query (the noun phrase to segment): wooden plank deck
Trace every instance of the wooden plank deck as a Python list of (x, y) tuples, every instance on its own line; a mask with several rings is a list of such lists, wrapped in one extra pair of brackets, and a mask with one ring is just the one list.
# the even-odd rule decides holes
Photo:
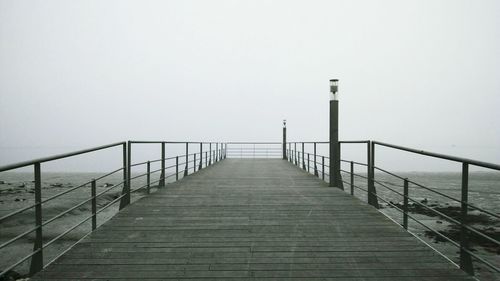
[(227, 159), (162, 189), (130, 205), (50, 266), (35, 276), (34, 280), (143, 280), (191, 279), (216, 280), (366, 280), (474, 280), (367, 204), (335, 188), (329, 188), (325, 183), (283, 160)]

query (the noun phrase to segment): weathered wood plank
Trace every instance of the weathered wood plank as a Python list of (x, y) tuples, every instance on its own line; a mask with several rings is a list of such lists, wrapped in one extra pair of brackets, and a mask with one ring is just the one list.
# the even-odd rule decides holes
[(127, 207), (74, 248), (32, 279), (69, 280), (136, 280), (140, 279), (161, 280), (175, 279), (190, 280), (330, 280), (369, 281), (386, 280), (473, 280), (460, 270), (367, 204), (335, 188), (328, 188), (325, 183), (283, 160), (230, 160), (221, 162), (159, 190)]

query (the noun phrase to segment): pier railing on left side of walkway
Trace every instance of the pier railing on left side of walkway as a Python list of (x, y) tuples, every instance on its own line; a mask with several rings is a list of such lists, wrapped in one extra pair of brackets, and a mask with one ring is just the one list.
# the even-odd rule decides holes
[[(29, 262), (29, 276), (34, 274), (48, 266), (95, 230), (103, 221), (98, 224), (98, 214), (119, 202), (120, 202), (119, 210), (125, 208), (131, 201), (131, 194), (142, 191), (148, 195), (152, 187), (161, 188), (165, 187), (167, 180), (175, 181), (216, 163), (226, 158), (226, 144), (222, 142), (158, 141), (124, 141), (82, 150), (23, 162), (0, 167), (0, 172), (13, 171), (22, 168), (32, 167), (34, 176), (34, 204), (12, 211), (0, 217), (0, 225), (11, 222), (24, 213), (32, 212), (34, 220), (34, 226), (23, 232), (15, 234), (11, 237), (0, 240), (0, 255), (8, 255), (9, 250), (12, 253), (20, 253), (15, 248), (17, 243), (27, 239), (33, 242), (33, 250), (0, 270), (0, 278), (24, 263)], [(80, 155), (88, 155), (100, 151), (110, 150), (120, 148), (120, 158), (121, 166), (96, 178), (89, 179), (84, 183), (68, 189), (54, 195), (44, 196), (42, 186), (43, 164)], [(89, 197), (65, 210), (49, 218), (44, 218), (44, 205), (66, 195), (90, 187)], [(90, 203), (91, 211), (84, 219), (72, 225), (66, 227), (64, 231), (52, 238), (44, 236), (44, 230), (51, 224)], [(89, 230), (76, 241), (55, 255), (50, 257), (44, 256), (44, 249), (59, 241), (88, 221), (92, 221)], [(136, 163), (132, 163), (133, 155), (133, 148), (139, 145), (160, 145), (162, 154), (158, 158)], [(122, 180), (97, 192), (97, 183), (119, 173), (122, 173)], [(121, 194), (112, 200), (98, 205), (99, 199), (103, 200), (104, 195), (121, 186), (122, 188)], [(185, 153), (167, 157), (168, 151), (178, 151), (178, 149), (169, 150), (166, 146), (180, 146), (185, 146)], [(145, 183), (137, 187), (134, 181), (141, 178), (146, 179)], [(133, 173), (135, 168), (142, 168), (147, 172), (139, 173)], [(157, 181), (150, 178), (159, 175)], [(191, 153), (188, 148), (195, 146)]]

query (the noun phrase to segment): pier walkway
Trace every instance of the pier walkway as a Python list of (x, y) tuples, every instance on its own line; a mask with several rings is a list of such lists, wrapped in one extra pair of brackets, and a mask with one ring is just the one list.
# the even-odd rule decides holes
[(371, 280), (474, 280), (369, 205), (336, 188), (327, 187), (326, 183), (284, 160), (272, 159), (226, 159), (166, 187), (129, 205), (55, 262), (34, 276), (32, 280), (72, 280), (76, 279), (109, 280), (121, 279), (136, 280), (200, 279), (207, 280)]

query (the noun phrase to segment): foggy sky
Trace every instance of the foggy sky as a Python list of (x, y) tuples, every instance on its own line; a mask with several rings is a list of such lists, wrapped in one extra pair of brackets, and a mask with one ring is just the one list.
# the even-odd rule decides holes
[[(340, 118), (340, 136), (342, 140), (371, 139), (496, 163), (500, 163), (500, 1), (430, 1), (170, 1), (14, 1), (0, 0), (0, 165), (122, 140), (281, 141), (281, 120), (288, 119), (288, 140), (328, 140), (328, 79), (339, 78)], [(410, 158), (402, 156), (390, 164), (400, 169), (419, 169)]]

